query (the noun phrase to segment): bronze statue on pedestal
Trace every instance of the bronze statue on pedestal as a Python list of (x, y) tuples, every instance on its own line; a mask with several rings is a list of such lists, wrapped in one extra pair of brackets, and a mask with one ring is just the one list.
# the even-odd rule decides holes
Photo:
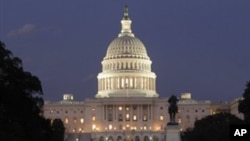
[(178, 112), (178, 108), (177, 103), (179, 101), (176, 96), (172, 95), (168, 100), (169, 106), (168, 111), (170, 118), (170, 122), (167, 124), (177, 124), (175, 120), (176, 113)]

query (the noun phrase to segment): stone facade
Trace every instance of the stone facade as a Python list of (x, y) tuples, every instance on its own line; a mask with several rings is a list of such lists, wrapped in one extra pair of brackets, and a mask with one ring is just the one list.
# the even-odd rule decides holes
[[(86, 133), (90, 133), (92, 138), (99, 140), (103, 138), (122, 139), (135, 139), (136, 138), (141, 140), (145, 138), (163, 140), (166, 127), (166, 125), (169, 121), (168, 108), (168, 98), (151, 98), (117, 97), (111, 98), (104, 98), (86, 99), (82, 102), (66, 99), (59, 102), (46, 102), (44, 108), (44, 116), (51, 119), (59, 118), (63, 120), (66, 128), (66, 133), (82, 134)], [(185, 130), (187, 128), (193, 127), (195, 121), (211, 114), (211, 101), (196, 101), (191, 99), (181, 98), (178, 104), (179, 110), (176, 116), (176, 120), (179, 124), (181, 130)]]

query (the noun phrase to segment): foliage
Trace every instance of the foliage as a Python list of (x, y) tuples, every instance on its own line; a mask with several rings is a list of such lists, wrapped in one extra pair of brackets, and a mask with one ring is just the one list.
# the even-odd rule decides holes
[(4, 43), (0, 42), (0, 126), (0, 136), (1, 140), (16, 141), (46, 141), (50, 140), (52, 132), (50, 120), (46, 119), (42, 116), (42, 108), (44, 103), (42, 97), (42, 88), (40, 80), (35, 76), (30, 73), (23, 70), (22, 61), (18, 57), (14, 57), (10, 50), (6, 50)]
[(52, 133), (53, 131), (51, 141), (63, 141), (64, 139), (64, 134), (65, 128), (63, 123), (61, 119), (54, 119), (52, 123)]
[(246, 123), (250, 124), (250, 81), (248, 81), (246, 85), (246, 87), (243, 94), (243, 99), (239, 101), (239, 105), (238, 108), (239, 112), (244, 114), (244, 118), (245, 122), (248, 122)]
[(197, 120), (195, 123), (194, 128), (190, 129), (189, 129), (183, 133), (182, 138), (183, 136), (183, 141), (229, 141), (229, 125), (232, 124), (243, 124), (243, 121), (235, 116), (229, 113), (220, 113), (214, 115), (208, 116), (200, 120)]

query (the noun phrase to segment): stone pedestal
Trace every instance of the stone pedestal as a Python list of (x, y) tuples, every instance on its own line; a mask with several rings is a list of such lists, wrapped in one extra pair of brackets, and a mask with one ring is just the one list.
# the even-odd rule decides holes
[(169, 123), (171, 124), (167, 124), (166, 133), (166, 141), (181, 141), (180, 134), (180, 128), (178, 124)]

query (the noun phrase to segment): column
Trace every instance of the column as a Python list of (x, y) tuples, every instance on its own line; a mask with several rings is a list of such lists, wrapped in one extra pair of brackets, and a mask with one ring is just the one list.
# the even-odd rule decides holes
[(116, 110), (117, 105), (115, 105), (113, 106), (114, 112), (114, 120), (117, 121), (117, 108)]
[(131, 85), (130, 81), (130, 77), (128, 77), (126, 78), (127, 84), (126, 88), (127, 87), (126, 89), (129, 89), (130, 87), (130, 83)]
[(151, 121), (152, 117), (152, 107), (153, 106), (149, 105), (149, 109), (150, 107), (149, 111), (150, 113), (149, 112), (150, 119)]
[(146, 88), (146, 77), (143, 77), (144, 83), (143, 82), (144, 86), (143, 86), (145, 90)]
[(133, 105), (130, 105), (130, 118), (129, 116), (131, 122), (132, 120), (133, 122)]
[(108, 90), (112, 89), (111, 88), (111, 77), (108, 77)]
[(134, 84), (133, 88), (134, 87), (135, 90), (137, 85), (136, 78), (136, 77), (133, 77)]
[(140, 105), (138, 103), (137, 108), (138, 111), (137, 112), (137, 120), (141, 119), (140, 118)]
[(149, 104), (148, 106), (147, 104), (147, 120), (151, 119), (150, 118), (150, 117)]
[(104, 78), (104, 90), (106, 90), (106, 78)]
[(130, 79), (132, 79), (132, 87), (134, 90), (135, 86), (135, 77), (134, 76)]
[(102, 78), (102, 90), (105, 90), (105, 78)]
[(133, 77), (130, 77), (130, 88), (133, 88), (134, 84), (133, 81)]
[(155, 91), (156, 87), (156, 79), (154, 77), (153, 82), (153, 88)]
[(141, 119), (142, 115), (142, 105), (139, 105), (138, 110), (139, 108), (139, 115), (138, 116), (141, 121), (142, 117)]
[(99, 84), (100, 80), (98, 78), (98, 90), (100, 90), (100, 82)]
[(103, 90), (103, 78), (100, 79), (101, 83), (101, 90)]
[(141, 86), (143, 90), (144, 88), (144, 77), (141, 77)]
[(149, 78), (149, 89), (152, 90), (152, 78)]
[(116, 89), (119, 89), (119, 77), (116, 77)]
[(115, 115), (115, 107), (116, 106), (112, 105), (112, 120), (114, 121), (116, 116)]
[(104, 114), (103, 117), (104, 115), (104, 120), (106, 120), (106, 105), (104, 105), (103, 109), (104, 107)]
[(114, 83), (113, 81), (114, 89), (117, 89), (117, 77), (114, 77)]
[(153, 90), (154, 89), (153, 84), (153, 78), (151, 78), (151, 89)]
[(113, 88), (114, 78), (113, 77), (109, 78), (111, 79), (110, 86), (111, 84), (110, 88), (111, 90), (115, 89)]
[(149, 90), (149, 77), (146, 77), (147, 83), (147, 90)]

